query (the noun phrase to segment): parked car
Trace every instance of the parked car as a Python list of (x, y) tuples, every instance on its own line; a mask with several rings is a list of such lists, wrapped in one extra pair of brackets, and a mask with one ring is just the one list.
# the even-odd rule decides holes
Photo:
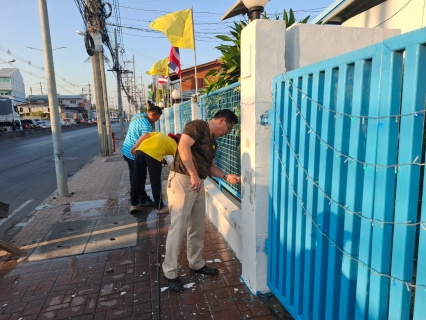
[(72, 119), (68, 118), (64, 118), (62, 119), (66, 124), (67, 125), (75, 125), (75, 123)]
[(41, 128), (41, 126), (37, 124), (37, 122), (33, 119), (21, 119), (21, 123), (24, 129), (32, 129)]
[(45, 120), (41, 120), (36, 123), (41, 126), (43, 128), (50, 128), (51, 126), (51, 125), (50, 121)]

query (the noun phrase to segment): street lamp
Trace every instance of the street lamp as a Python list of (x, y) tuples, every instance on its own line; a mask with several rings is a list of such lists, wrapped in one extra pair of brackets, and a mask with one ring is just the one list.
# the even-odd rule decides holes
[(17, 60), (13, 59), (8, 61), (2, 62), (0, 64), (7, 63), (12, 63), (16, 61)]
[(172, 94), (171, 94), (173, 99), (176, 100), (180, 98), (180, 91), (176, 89), (175, 88), (172, 92)]
[(165, 106), (163, 102), (159, 102), (158, 107), (161, 107), (159, 108), (164, 109), (164, 105)]
[(264, 10), (264, 8), (269, 0), (242, 0), (245, 6), (248, 8), (249, 12), (249, 18), (252, 22), (253, 21), (257, 19), (260, 19), (260, 15)]

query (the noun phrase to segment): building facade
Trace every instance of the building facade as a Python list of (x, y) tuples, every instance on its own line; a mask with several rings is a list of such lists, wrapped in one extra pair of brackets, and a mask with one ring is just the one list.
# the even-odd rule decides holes
[(326, 24), (341, 25), (347, 27), (370, 28), (399, 29), (403, 34), (426, 26), (426, 6), (424, 0), (336, 0), (313, 20), (311, 24)]
[(22, 75), (17, 68), (0, 68), (0, 98), (8, 98), (12, 100), (13, 105), (21, 104), (26, 102), (25, 97), (25, 87)]
[[(58, 95), (58, 105), (60, 109), (61, 118), (87, 118), (89, 114), (91, 105), (90, 101), (86, 99), (86, 95)], [(46, 117), (50, 117), (50, 110), (49, 103), (47, 95), (29, 95), (27, 98), (27, 102), (18, 106), (20, 115), (24, 117), (31, 116), (35, 113), (40, 112)]]

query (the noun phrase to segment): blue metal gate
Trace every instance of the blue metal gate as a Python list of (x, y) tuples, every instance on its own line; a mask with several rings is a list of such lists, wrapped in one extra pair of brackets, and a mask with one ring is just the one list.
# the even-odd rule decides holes
[(268, 286), (293, 316), (298, 319), (424, 319), (426, 314), (426, 201), (422, 201), (425, 180), (423, 147), (426, 87), (426, 29), (423, 28), (356, 51), (277, 76), (273, 84), (274, 104), (269, 113), (271, 128), (270, 196), (268, 252)]

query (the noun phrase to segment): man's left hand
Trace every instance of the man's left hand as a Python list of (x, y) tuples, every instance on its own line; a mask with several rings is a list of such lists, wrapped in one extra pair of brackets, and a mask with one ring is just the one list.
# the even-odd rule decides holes
[(226, 178), (226, 181), (231, 184), (235, 184), (240, 182), (241, 180), (240, 176), (239, 176), (235, 174), (228, 174)]

